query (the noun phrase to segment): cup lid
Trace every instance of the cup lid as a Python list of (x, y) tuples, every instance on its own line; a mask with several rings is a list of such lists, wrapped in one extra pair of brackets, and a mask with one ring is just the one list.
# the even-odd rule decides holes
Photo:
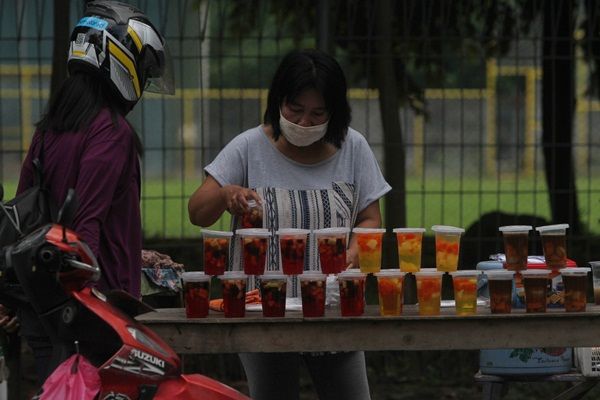
[(484, 272), (486, 276), (487, 274), (488, 279), (498, 280), (502, 279), (505, 280), (512, 279), (514, 276), (515, 272), (513, 271), (501, 269), (496, 269), (498, 270), (487, 270)]
[(244, 279), (248, 276), (242, 271), (225, 271), (224, 275), (219, 275), (218, 278), (227, 280), (228, 279)]
[(201, 232), (203, 236), (208, 236), (227, 237), (231, 237), (233, 234), (233, 232), (229, 231), (220, 231), (204, 229)]
[(364, 233), (385, 233), (387, 229), (383, 228), (368, 228), (356, 227), (358, 228), (353, 228), (351, 232), (359, 234)]
[(439, 271), (435, 268), (421, 268), (420, 271), (414, 272), (412, 273), (416, 276), (442, 276), (444, 272), (440, 271)]
[(247, 228), (243, 229), (238, 229), (235, 231), (236, 235), (243, 236), (267, 237), (271, 236), (271, 232), (267, 229), (261, 228)]
[(464, 276), (474, 276), (481, 275), (482, 273), (482, 271), (476, 270), (456, 270), (458, 271), (454, 271), (450, 272), (450, 275), (454, 277), (455, 276), (463, 277)]
[(560, 269), (561, 276), (562, 275), (587, 275), (587, 273), (592, 270), (591, 269), (590, 267), (573, 267), (569, 268), (564, 268)]
[(552, 225), (549, 225), (536, 227), (535, 229), (541, 233), (556, 231), (564, 230), (568, 228), (569, 228), (569, 224), (556, 224)]
[(309, 234), (310, 230), (305, 229), (293, 228), (284, 228), (276, 231), (277, 236), (278, 235), (289, 235), (293, 236), (295, 235), (299, 236), (304, 235), (304, 236)]
[(533, 227), (529, 225), (510, 225), (508, 226), (502, 226), (498, 228), (500, 232), (509, 233), (516, 233), (532, 231)]
[(316, 235), (333, 235), (348, 234), (350, 231), (350, 229), (346, 227), (331, 227), (329, 228), (316, 229), (312, 232)]
[(456, 234), (460, 234), (465, 232), (465, 230), (466, 229), (457, 227), (444, 225), (435, 225), (431, 227), (431, 231), (432, 230), (437, 233)]
[(350, 270), (345, 270), (339, 273), (338, 275), (338, 279), (345, 279), (362, 278), (366, 278), (366, 274), (361, 272), (357, 269), (348, 269)]
[(591, 261), (587, 262), (593, 267), (593, 266), (597, 266), (600, 265), (600, 261)]
[(257, 277), (261, 280), (287, 280), (288, 277), (282, 273), (273, 271), (274, 272), (268, 272)]
[(191, 271), (189, 272), (184, 272), (181, 274), (181, 278), (183, 281), (190, 282), (200, 282), (207, 281), (211, 279), (211, 276), (199, 271)]
[(327, 275), (322, 273), (319, 271), (314, 271), (310, 270), (312, 271), (304, 271), (302, 274), (298, 275), (298, 279), (302, 281), (315, 280), (320, 280), (324, 281), (327, 279)]
[(524, 277), (537, 277), (541, 276), (546, 277), (552, 272), (550, 269), (526, 269), (528, 270), (523, 270), (518, 272)]
[(404, 228), (395, 228), (393, 229), (393, 233), (422, 233), (426, 232), (426, 229), (424, 228), (414, 228), (406, 227)]
[(263, 205), (258, 204), (255, 200), (248, 200), (247, 203), (248, 207), (252, 208), (256, 207), (260, 207)]
[(393, 269), (383, 269), (376, 273), (374, 275), (378, 277), (401, 277), (405, 275), (406, 273), (395, 268)]

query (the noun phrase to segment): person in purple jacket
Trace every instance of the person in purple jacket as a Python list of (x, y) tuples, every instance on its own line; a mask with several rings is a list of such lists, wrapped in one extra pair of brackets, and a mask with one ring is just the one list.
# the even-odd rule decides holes
[[(135, 131), (125, 118), (140, 98), (144, 90), (173, 94), (173, 82), (171, 78), (170, 58), (164, 39), (142, 12), (129, 5), (112, 1), (89, 2), (85, 13), (72, 32), (68, 60), (69, 76), (50, 100), (45, 114), (37, 124), (37, 128), (22, 167), (17, 194), (34, 185), (32, 160), (39, 155), (43, 146), (44, 179), (56, 204), (62, 204), (70, 187), (75, 189), (79, 205), (71, 226), (90, 247), (98, 259), (102, 274), (97, 286), (100, 290), (121, 289), (136, 297), (140, 297), (142, 239), (140, 209), (140, 167), (139, 158), (142, 153), (142, 145)], [(20, 314), (22, 334), (34, 351), (38, 380), (41, 385), (56, 365), (48, 337), (32, 312)]]

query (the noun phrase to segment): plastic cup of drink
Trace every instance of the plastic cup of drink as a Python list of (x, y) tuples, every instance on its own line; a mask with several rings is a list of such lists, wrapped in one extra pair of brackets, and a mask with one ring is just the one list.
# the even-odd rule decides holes
[(392, 230), (396, 235), (400, 270), (404, 272), (416, 272), (420, 270), (421, 266), (422, 244), (423, 235), (426, 230), (423, 228), (396, 228)]
[(360, 316), (364, 314), (365, 298), (365, 288), (366, 274), (362, 273), (357, 270), (347, 270), (338, 274), (340, 297), (341, 316)]
[(264, 272), (269, 238), (272, 234), (266, 229), (237, 229), (236, 234), (241, 238), (243, 263), (244, 272), (249, 275), (262, 275)]
[(502, 314), (511, 313), (512, 307), (512, 296), (513, 280), (515, 272), (507, 270), (486, 270), (485, 273), (487, 275), (490, 298), (490, 311), (494, 314)]
[(317, 241), (320, 259), (322, 273), (327, 274), (336, 274), (342, 271), (346, 268), (346, 259), (347, 237), (350, 228), (338, 227), (340, 228), (327, 228), (315, 230), (313, 232)]
[(527, 269), (528, 248), (528, 241), (529, 231), (533, 230), (532, 226), (524, 225), (512, 225), (499, 227), (499, 231), (503, 232), (504, 245), (506, 260), (504, 265), (506, 269), (513, 271), (518, 271)]
[(600, 261), (590, 261), (589, 263), (591, 267), (592, 273), (593, 283), (593, 287), (595, 303), (596, 305), (600, 305)]
[(385, 229), (371, 228), (354, 228), (352, 231), (356, 238), (358, 246), (358, 255), (361, 273), (374, 273), (380, 271), (381, 267), (381, 256), (383, 235), (386, 231)]
[(324, 317), (326, 290), (326, 275), (315, 271), (308, 271), (299, 276), (299, 278), (301, 289), (302, 309), (304, 317)]
[(310, 232), (309, 230), (301, 229), (291, 229), (281, 229), (276, 232), (279, 238), (280, 250), (283, 273), (287, 275), (298, 275), (303, 273), (304, 269), (304, 263), (307, 241), (307, 237)]
[(397, 270), (398, 269), (384, 269), (375, 274), (378, 282), (378, 291), (380, 315), (385, 316), (397, 316), (402, 313), (403, 297), (403, 280), (405, 273)]
[(465, 229), (451, 226), (439, 225), (434, 225), (431, 229), (435, 232), (436, 254), (436, 267), (438, 271), (449, 272), (456, 271), (458, 267), (458, 262), (460, 250), (460, 243), (462, 232), (463, 234)]
[(560, 270), (564, 286), (564, 296), (565, 311), (570, 312), (581, 312), (586, 310), (587, 298), (587, 292), (588, 274), (591, 268), (587, 267), (577, 267), (573, 268), (565, 268)]
[(566, 245), (566, 229), (570, 226), (567, 224), (558, 224), (554, 225), (550, 225), (537, 227), (536, 229), (540, 234), (546, 265), (551, 269), (561, 269), (566, 267), (567, 256)]
[(549, 281), (549, 276), (552, 271), (548, 269), (528, 269), (530, 270), (519, 271), (522, 276), (525, 293), (526, 312), (546, 312), (547, 300), (547, 293)]
[(475, 270), (461, 270), (457, 271), (450, 272), (453, 280), (456, 314), (459, 315), (472, 315), (476, 314), (477, 308), (477, 281), (478, 277), (481, 273), (481, 271)]
[(229, 252), (230, 240), (233, 234), (232, 232), (216, 231), (206, 229), (202, 231), (203, 240), (204, 272), (209, 275), (222, 275), (225, 271), (229, 263)]
[(229, 318), (232, 317), (245, 317), (245, 312), (247, 275), (240, 271), (227, 271), (218, 277), (221, 281), (222, 285), (222, 289), (224, 313), (225, 317)]
[(241, 216), (241, 226), (243, 229), (256, 228), (263, 228), (263, 207), (254, 200), (248, 200), (248, 206), (249, 210)]
[(266, 274), (259, 276), (262, 308), (263, 317), (285, 317), (287, 276), (283, 274)]
[(211, 277), (201, 272), (184, 272), (181, 276), (184, 295), (184, 299), (186, 315), (187, 318), (199, 318), (206, 317), (209, 311), (210, 289), (210, 281)]
[(419, 315), (440, 315), (441, 295), (441, 286), (443, 273), (433, 268), (424, 268), (414, 274), (416, 279), (417, 295), (419, 306)]

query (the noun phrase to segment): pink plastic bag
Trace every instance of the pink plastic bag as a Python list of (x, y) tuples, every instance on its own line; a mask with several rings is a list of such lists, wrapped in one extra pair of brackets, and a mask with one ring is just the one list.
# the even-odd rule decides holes
[(78, 354), (75, 354), (60, 364), (54, 372), (48, 377), (43, 386), (43, 392), (39, 400), (93, 400), (101, 387), (101, 383), (98, 369), (91, 364), (86, 358)]

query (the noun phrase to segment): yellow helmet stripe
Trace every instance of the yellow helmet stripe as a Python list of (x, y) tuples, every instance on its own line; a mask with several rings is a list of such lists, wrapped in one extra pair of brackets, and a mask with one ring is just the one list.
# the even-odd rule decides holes
[(142, 48), (142, 42), (139, 36), (135, 30), (130, 26), (128, 26), (127, 31), (133, 40), (133, 41), (137, 48), (138, 52), (141, 52)]
[(109, 53), (116, 57), (118, 61), (122, 63), (129, 72), (131, 74), (135, 91), (138, 98), (141, 96), (140, 84), (133, 60), (115, 44), (111, 41), (109, 41)]

